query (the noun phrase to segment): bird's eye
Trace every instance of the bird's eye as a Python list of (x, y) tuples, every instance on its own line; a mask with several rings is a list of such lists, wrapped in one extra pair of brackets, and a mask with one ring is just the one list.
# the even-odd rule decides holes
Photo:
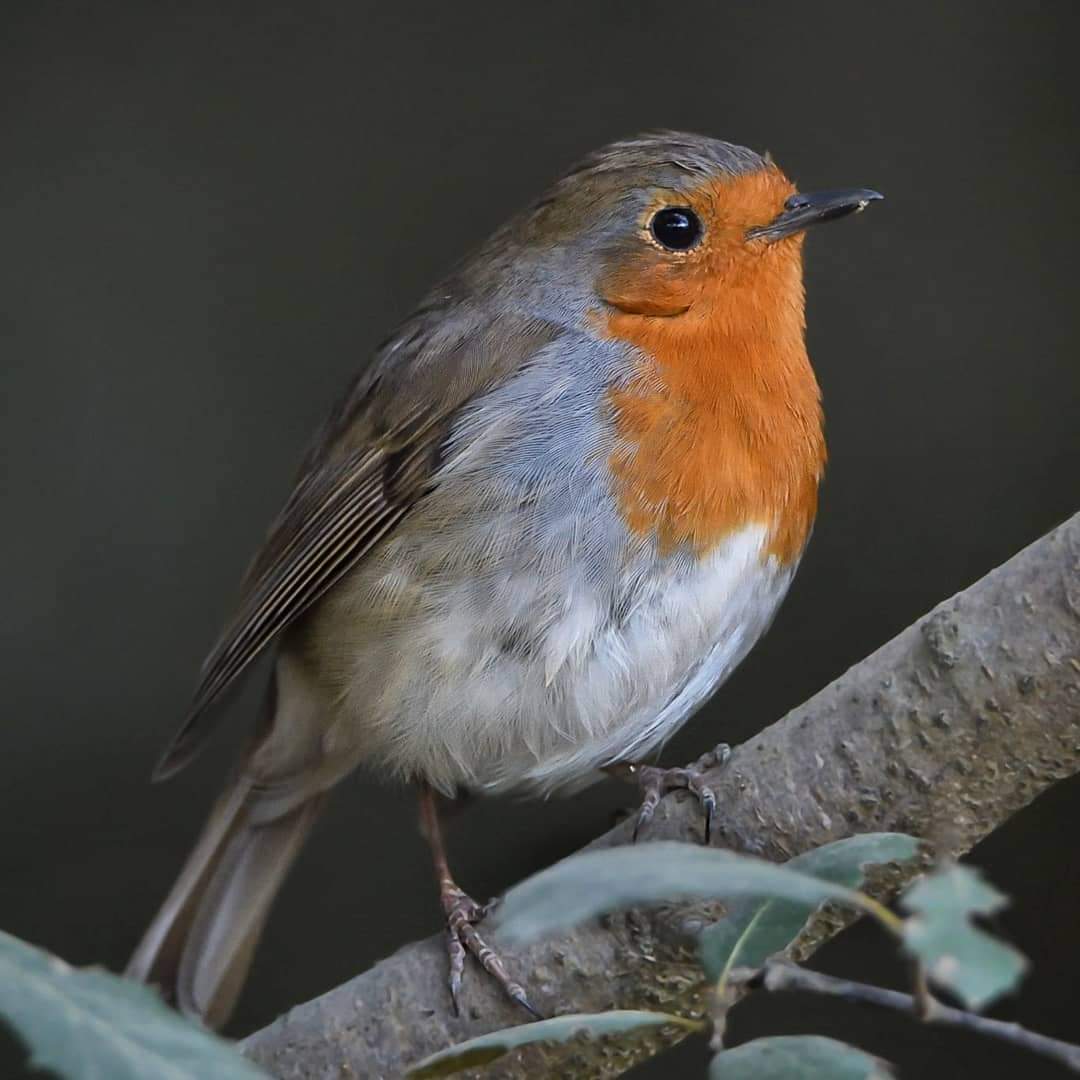
[(699, 217), (687, 207), (666, 207), (656, 212), (650, 222), (650, 231), (658, 243), (665, 248), (676, 251), (687, 251), (696, 245), (701, 237), (703, 229)]

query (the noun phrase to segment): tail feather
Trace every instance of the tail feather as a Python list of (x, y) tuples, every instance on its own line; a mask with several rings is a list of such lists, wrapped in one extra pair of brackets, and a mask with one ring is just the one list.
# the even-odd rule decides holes
[(188, 1014), (217, 1029), (226, 1022), (243, 985), (259, 937), (276, 894), (322, 806), (325, 796), (320, 793), (267, 820), (265, 795), (242, 777), (216, 803), (200, 838), (174, 886), (136, 950), (126, 970), (130, 977), (159, 985), (167, 997)]

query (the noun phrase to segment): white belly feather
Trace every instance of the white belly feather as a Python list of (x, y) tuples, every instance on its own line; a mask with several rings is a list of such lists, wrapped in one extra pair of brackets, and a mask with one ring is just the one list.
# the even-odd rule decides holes
[[(592, 711), (591, 735), (576, 746), (549, 755), (530, 766), (519, 779), (525, 785), (547, 790), (571, 783), (601, 766), (617, 761), (639, 761), (661, 746), (723, 682), (767, 629), (791, 581), (794, 567), (780, 567), (775, 558), (762, 559), (765, 528), (752, 526), (733, 535), (695, 566), (658, 566), (652, 575), (651, 588), (623, 627), (596, 634), (589, 657), (567, 675), (579, 681), (576, 697)], [(617, 691), (626, 671), (636, 672), (641, 691), (628, 699)]]
[[(494, 791), (525, 790), (544, 794), (589, 783), (601, 766), (620, 760), (638, 761), (659, 747), (726, 678), (767, 628), (795, 571), (762, 554), (766, 529), (755, 525), (732, 534), (703, 559), (642, 550), (623, 566), (624, 591), (613, 599), (610, 582), (589, 584), (585, 576), (565, 566), (559, 574), (539, 574), (525, 568), (488, 578), (481, 587), (474, 578), (415, 587), (416, 605), (406, 619), (380, 620), (378, 632), (364, 632), (365, 647), (348, 653), (347, 691), (338, 704), (340, 721), (327, 736), (332, 741), (357, 738), (357, 758), (379, 761), (402, 775), (421, 776), (446, 792), (461, 787)], [(370, 583), (360, 610), (371, 614), (371, 596), (391, 590), (394, 611), (414, 592), (395, 557), (396, 571)], [(526, 647), (507, 645), (507, 618), (510, 611), (530, 638)]]

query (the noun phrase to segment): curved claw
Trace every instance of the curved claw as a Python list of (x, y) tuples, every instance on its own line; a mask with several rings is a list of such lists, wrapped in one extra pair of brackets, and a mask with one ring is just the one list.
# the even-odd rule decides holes
[(639, 808), (633, 832), (633, 841), (637, 841), (641, 829), (649, 824), (664, 792), (663, 777), (652, 773), (660, 774), (663, 770), (652, 770), (648, 775), (644, 775), (646, 770), (642, 769), (638, 774), (639, 781), (643, 794), (641, 804)]
[(515, 994), (511, 989), (506, 991), (511, 997), (537, 1020), (543, 1020), (547, 1018), (529, 1003), (525, 992), (518, 986), (519, 993)]
[(717, 806), (716, 798), (714, 794), (711, 790), (707, 790), (701, 800), (703, 809), (705, 814), (704, 837), (704, 842), (707, 847), (711, 843), (711, 838), (712, 826)]

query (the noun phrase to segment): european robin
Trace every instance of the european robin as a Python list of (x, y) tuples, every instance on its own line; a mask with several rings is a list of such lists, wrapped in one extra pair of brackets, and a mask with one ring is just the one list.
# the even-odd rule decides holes
[(169, 777), (193, 759), (211, 729), (212, 708), (264, 648), (277, 652), (263, 720), (185, 867), (130, 963), (130, 975), (161, 984), (178, 1006), (216, 1026), (228, 1018), (274, 896), (332, 787), (362, 763), (420, 786), (423, 827), (432, 847), (450, 945), (450, 990), (456, 1002), (469, 952), (527, 1009), (527, 994), (476, 930), (482, 908), (455, 884), (442, 847), (435, 794), (518, 791), (543, 795), (584, 785), (607, 771), (635, 771), (646, 789), (641, 823), (667, 787), (688, 786), (711, 812), (714, 799), (695, 770), (662, 771), (642, 764), (726, 679), (768, 626), (792, 579), (810, 533), (826, 456), (819, 391), (805, 348), (801, 248), (805, 227), (862, 209), (879, 194), (861, 189), (801, 195), (769, 157), (713, 138), (662, 132), (615, 143), (589, 156), (453, 271), (379, 349), (327, 420), (301, 466), (296, 485), (245, 579), (237, 611), (207, 661), (188, 717), (154, 774)]

